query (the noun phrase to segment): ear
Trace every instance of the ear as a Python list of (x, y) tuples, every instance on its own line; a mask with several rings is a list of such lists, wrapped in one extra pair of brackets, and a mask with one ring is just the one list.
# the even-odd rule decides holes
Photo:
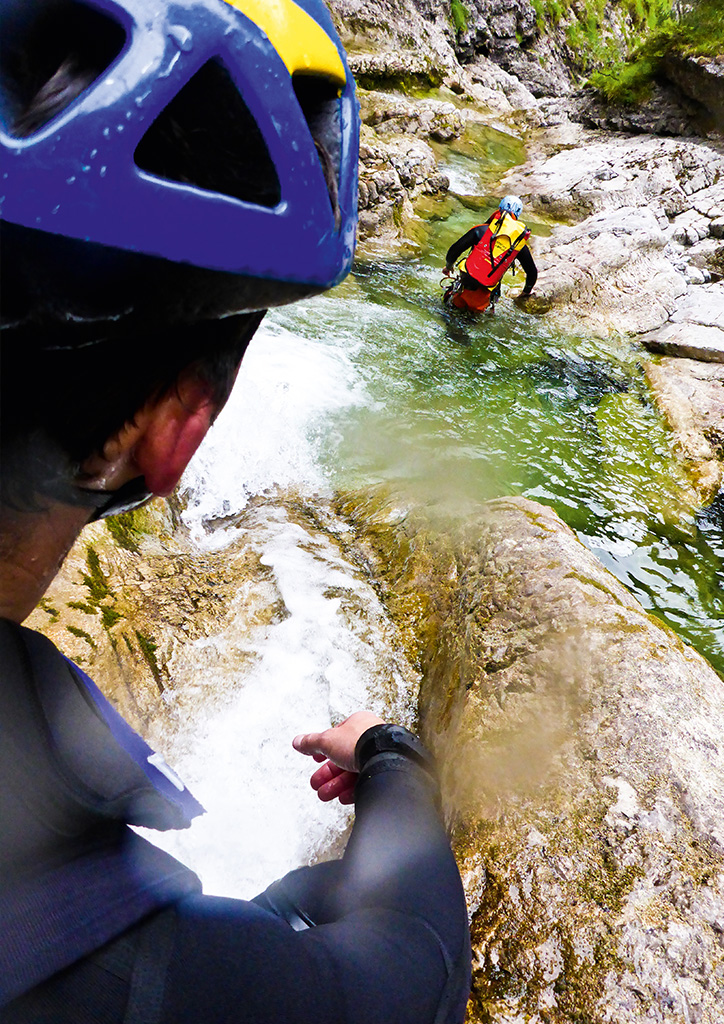
[(168, 393), (145, 409), (141, 415), (143, 425), (133, 449), (133, 460), (145, 479), (148, 487), (155, 495), (167, 496), (171, 493), (209, 429), (217, 411), (216, 405), (212, 399), (207, 385), (200, 381), (187, 379), (179, 383), (179, 388)]

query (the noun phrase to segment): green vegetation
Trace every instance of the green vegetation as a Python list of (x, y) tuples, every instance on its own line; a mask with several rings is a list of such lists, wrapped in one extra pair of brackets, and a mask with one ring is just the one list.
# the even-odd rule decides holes
[[(699, 0), (695, 3), (685, 3), (680, 0), (622, 0), (614, 7), (605, 0), (532, 0), (539, 30), (544, 31), (547, 25), (563, 25), (572, 58), (583, 74), (590, 75), (590, 82), (609, 102), (635, 104), (646, 98), (666, 56), (713, 55), (724, 53), (724, 6), (720, 0)], [(612, 30), (612, 17), (617, 23), (617, 32)]]
[(135, 509), (118, 516), (113, 516), (105, 520), (106, 527), (118, 546), (136, 554), (139, 550), (139, 543), (142, 535), (147, 532), (145, 520), (146, 514), (145, 509)]
[(135, 630), (136, 638), (142, 655), (148, 664), (154, 679), (160, 692), (163, 692), (165, 688), (162, 680), (161, 671), (156, 654), (157, 650), (157, 642), (147, 635), (138, 630)]
[(96, 644), (93, 638), (84, 630), (78, 627), (71, 625), (66, 625), (66, 630), (74, 636), (85, 641), (92, 649), (96, 649)]
[(39, 602), (39, 606), (50, 618), (50, 622), (53, 624), (59, 620), (60, 614), (58, 610), (53, 606), (50, 603), (47, 598), (43, 597)]
[(628, 0), (628, 9), (631, 21), (639, 34), (628, 37), (628, 52), (609, 62), (592, 74), (591, 83), (609, 102), (633, 105), (646, 98), (666, 56), (711, 56), (724, 53), (724, 8), (719, 0), (700, 0), (693, 6), (679, 11), (680, 5), (673, 0)]
[(467, 30), (468, 18), (468, 10), (462, 2), (462, 0), (451, 0), (450, 8), (452, 21), (454, 27), (457, 35), (459, 35)]
[(92, 603), (98, 604), (103, 600), (111, 596), (111, 592), (106, 577), (101, 568), (99, 555), (92, 546), (89, 546), (86, 555), (86, 562), (88, 569), (88, 573), (82, 573), (82, 580), (88, 589), (90, 597)]
[(100, 606), (101, 618), (103, 626), (106, 631), (109, 631), (112, 626), (123, 617), (122, 614), (107, 606)]
[(107, 632), (124, 616), (112, 607), (117, 601), (109, 585), (108, 580), (101, 567), (99, 555), (93, 547), (89, 546), (86, 552), (86, 558), (87, 572), (80, 574), (88, 592), (88, 599), (84, 601), (78, 600), (68, 602), (68, 607), (81, 611), (89, 615), (100, 614), (103, 627)]
[(98, 609), (98, 605), (92, 605), (88, 602), (77, 600), (67, 602), (67, 606), (76, 610), (79, 610), (89, 615), (93, 615), (97, 613)]

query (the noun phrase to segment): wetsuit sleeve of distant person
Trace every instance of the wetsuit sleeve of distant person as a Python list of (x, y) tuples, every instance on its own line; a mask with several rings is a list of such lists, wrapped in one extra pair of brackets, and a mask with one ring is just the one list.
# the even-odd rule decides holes
[(531, 293), (537, 280), (538, 274), (537, 268), (528, 244), (519, 252), (516, 258), (520, 264), (526, 275), (526, 280), (522, 295)]
[(446, 255), (446, 267), (452, 268), (465, 251), (475, 246), (482, 238), (487, 228), (488, 222), (484, 224), (475, 226), (462, 236), (454, 243), (450, 247)]

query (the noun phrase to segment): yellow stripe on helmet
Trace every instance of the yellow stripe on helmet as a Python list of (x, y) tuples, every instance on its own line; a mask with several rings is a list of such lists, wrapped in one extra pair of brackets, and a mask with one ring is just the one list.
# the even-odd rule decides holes
[(291, 74), (302, 71), (327, 77), (342, 89), (346, 83), (345, 68), (335, 45), (321, 26), (306, 12), (291, 0), (225, 0), (232, 6), (248, 17), (264, 32)]

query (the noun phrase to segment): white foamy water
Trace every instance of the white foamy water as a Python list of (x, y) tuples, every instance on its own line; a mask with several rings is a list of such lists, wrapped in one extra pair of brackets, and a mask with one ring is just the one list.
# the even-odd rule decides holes
[[(186, 832), (149, 836), (200, 873), (206, 893), (250, 898), (280, 875), (311, 860), (345, 829), (349, 813), (338, 804), (321, 804), (308, 781), (317, 764), (292, 749), (291, 739), (300, 732), (320, 730), (362, 708), (409, 723), (415, 692), (405, 668), (392, 653), (389, 626), (374, 592), (325, 536), (311, 533), (290, 520), (281, 507), (255, 512), (250, 535), (264, 565), (270, 567), (287, 616), (270, 626), (245, 635), (241, 615), (222, 633), (183, 649), (170, 665), (173, 676), (200, 690), (198, 706), (205, 709), (188, 724), (173, 753), (173, 765), (208, 811)], [(250, 652), (254, 659), (245, 672), (238, 669)]]
[(486, 191), (478, 174), (466, 167), (452, 164), (445, 164), (442, 169), (449, 179), (450, 183), (450, 191), (458, 195), (465, 196), (479, 196), (484, 195)]
[[(317, 765), (291, 748), (295, 734), (324, 729), (356, 710), (368, 709), (409, 724), (417, 680), (393, 650), (391, 629), (374, 591), (327, 536), (290, 520), (285, 509), (272, 501), (246, 512), (241, 532), (270, 573), (270, 585), (283, 614), (267, 626), (251, 626), (242, 585), (230, 623), (216, 635), (178, 648), (169, 664), (186, 720), (167, 753), (170, 762), (208, 811), (187, 832), (147, 835), (200, 873), (206, 893), (249, 898), (286, 872), (312, 860), (346, 829), (350, 812), (337, 805), (321, 804), (308, 782)], [(325, 491), (328, 485), (319, 458), (337, 412), (365, 400), (365, 393), (344, 350), (344, 340), (313, 341), (272, 322), (252, 341), (232, 397), (183, 479), (190, 496), (184, 518), (200, 548), (219, 548), (240, 534), (237, 526), (206, 531), (204, 524), (242, 510), (252, 496), (289, 489), (308, 495)]]
[[(324, 417), (364, 400), (364, 392), (342, 347), (307, 339), (271, 322), (263, 325), (251, 342), (230, 399), (185, 474), (181, 485), (189, 492), (188, 505), (183, 517), (200, 543), (204, 535), (203, 522), (232, 514), (244, 508), (251, 496), (263, 493), (272, 487), (297, 488), (306, 492), (326, 490), (327, 482), (319, 463), (320, 443), (325, 440)], [(217, 531), (215, 541), (223, 539)]]

